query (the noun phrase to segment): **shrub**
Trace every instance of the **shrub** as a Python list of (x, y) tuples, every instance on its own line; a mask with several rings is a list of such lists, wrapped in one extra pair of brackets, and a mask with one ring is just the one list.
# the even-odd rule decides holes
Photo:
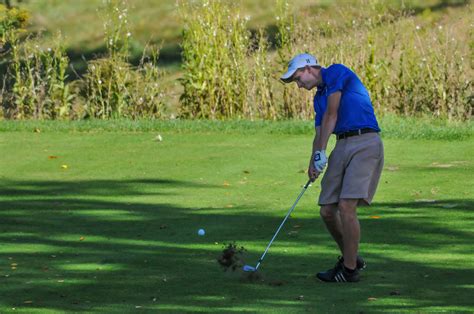
[(130, 118), (146, 117), (157, 118), (163, 117), (165, 108), (164, 99), (164, 92), (159, 83), (164, 73), (158, 69), (157, 65), (159, 54), (159, 47), (153, 46), (147, 46), (144, 50), (140, 64), (136, 67), (130, 66), (129, 59), (130, 55), (129, 46), (131, 35), (128, 24), (128, 11), (126, 1), (114, 1), (108, 0), (103, 12), (104, 20), (105, 43), (108, 51), (107, 56), (89, 62), (87, 72), (83, 81), (84, 112), (83, 117), (88, 118), (92, 117), (101, 119), (125, 117)]
[(185, 24), (183, 34), (182, 50), (183, 62), (182, 67), (184, 72), (181, 80), (184, 90), (181, 99), (180, 115), (185, 117), (218, 119), (225, 118), (250, 116), (251, 109), (248, 102), (249, 75), (248, 54), (250, 42), (247, 26), (247, 20), (239, 15), (237, 8), (221, 0), (210, 1), (205, 0), (201, 4), (184, 1), (180, 3), (179, 8)]

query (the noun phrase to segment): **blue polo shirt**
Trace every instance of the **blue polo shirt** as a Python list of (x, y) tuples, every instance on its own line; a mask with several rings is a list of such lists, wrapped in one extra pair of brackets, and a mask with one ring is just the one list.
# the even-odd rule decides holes
[(353, 130), (365, 128), (371, 128), (377, 131), (380, 131), (375, 115), (368, 91), (355, 73), (345, 66), (341, 64), (334, 64), (326, 68), (321, 68), (323, 85), (318, 87), (317, 93), (314, 98), (314, 109), (316, 114), (315, 121), (315, 126), (321, 126), (322, 119), (327, 107), (328, 96), (337, 91), (341, 91), (341, 97), (336, 125), (333, 133), (338, 134)]

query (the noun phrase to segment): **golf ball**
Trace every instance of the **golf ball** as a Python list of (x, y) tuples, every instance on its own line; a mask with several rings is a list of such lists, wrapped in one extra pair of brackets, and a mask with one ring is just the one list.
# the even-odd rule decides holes
[(199, 237), (200, 236), (204, 236), (205, 234), (205, 230), (203, 229), (199, 229), (198, 232)]

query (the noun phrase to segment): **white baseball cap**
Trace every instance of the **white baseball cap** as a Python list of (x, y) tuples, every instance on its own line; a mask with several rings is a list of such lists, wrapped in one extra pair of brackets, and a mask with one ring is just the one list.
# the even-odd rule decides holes
[(288, 69), (286, 73), (280, 78), (283, 82), (288, 83), (292, 81), (292, 77), (293, 75), (298, 69), (303, 68), (306, 66), (320, 66), (316, 58), (312, 55), (305, 53), (301, 54), (296, 55), (293, 59), (291, 59), (288, 65)]

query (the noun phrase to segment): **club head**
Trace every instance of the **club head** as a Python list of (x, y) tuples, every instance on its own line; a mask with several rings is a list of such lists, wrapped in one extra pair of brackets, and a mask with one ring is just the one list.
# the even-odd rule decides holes
[(244, 265), (242, 269), (243, 269), (244, 272), (255, 272), (256, 270), (256, 268), (249, 265)]

